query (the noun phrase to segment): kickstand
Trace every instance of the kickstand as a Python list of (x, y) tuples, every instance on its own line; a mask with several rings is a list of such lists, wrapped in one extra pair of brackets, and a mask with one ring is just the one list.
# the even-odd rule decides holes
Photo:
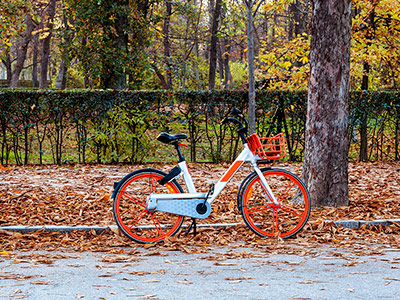
[(192, 218), (192, 222), (189, 226), (187, 230), (186, 229), (185, 234), (189, 234), (192, 228), (193, 228), (193, 234), (195, 237), (197, 233), (196, 228), (197, 228), (196, 223), (196, 219), (194, 218)]

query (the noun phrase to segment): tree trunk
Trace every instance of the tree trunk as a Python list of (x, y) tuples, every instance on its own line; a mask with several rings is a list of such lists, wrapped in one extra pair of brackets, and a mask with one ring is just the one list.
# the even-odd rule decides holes
[(224, 64), (222, 55), (223, 53), (223, 46), (220, 41), (222, 40), (219, 37), (217, 40), (217, 53), (218, 65), (218, 69), (220, 81), (220, 89), (222, 86), (225, 78), (224, 69)]
[(150, 6), (149, 0), (136, 0), (136, 4), (139, 12), (141, 15), (143, 19), (145, 19), (147, 18), (147, 14)]
[[(129, 23), (127, 14), (130, 12), (126, 12), (128, 13), (123, 15), (119, 14), (116, 21), (117, 31), (117, 37), (115, 43), (115, 47), (118, 49), (124, 49), (125, 53), (121, 54), (128, 56), (130, 51), (129, 46), (129, 36), (126, 31), (130, 24)], [(122, 65), (120, 69), (116, 74), (115, 83), (113, 88), (119, 90), (127, 88), (127, 74)], [(126, 8), (129, 8), (129, 0), (121, 1), (120, 0), (121, 10), (125, 11)]]
[(39, 38), (38, 34), (35, 34), (33, 38), (33, 42), (32, 59), (32, 87), (36, 88), (39, 86), (38, 81), (38, 50)]
[(9, 88), (11, 83), (12, 71), (11, 60), (10, 53), (7, 53), (5, 60), (2, 60), (2, 61), (6, 68), (6, 79), (7, 85)]
[[(360, 147), (359, 160), (362, 161), (367, 161), (368, 159), (368, 112), (364, 110), (360, 121)], [(367, 91), (369, 88), (369, 73), (370, 67), (368, 63), (366, 62), (363, 66), (364, 70), (362, 80), (362, 84), (361, 89)]]
[(195, 75), (196, 85), (197, 90), (200, 90), (201, 88), (200, 78), (199, 65), (200, 56), (199, 51), (199, 44), (197, 36), (197, 34), (196, 33), (195, 44), (194, 48), (195, 50), (195, 60), (193, 60), (193, 67), (195, 71)]
[(224, 87), (227, 88), (231, 87), (232, 85), (232, 75), (230, 69), (229, 63), (230, 59), (230, 54), (231, 46), (227, 38), (224, 38), (224, 45), (223, 50), (224, 48), (224, 55), (223, 55), (225, 74), (224, 83)]
[(165, 3), (166, 9), (166, 13), (164, 21), (163, 32), (164, 57), (165, 62), (166, 66), (166, 86), (168, 90), (172, 90), (172, 75), (171, 54), (171, 50), (170, 46), (169, 33), (170, 17), (172, 13), (172, 6), (171, 2), (168, 0)]
[(248, 75), (249, 81), (248, 85), (249, 93), (249, 110), (248, 114), (249, 130), (249, 134), (252, 134), (256, 132), (256, 127), (255, 104), (255, 77), (254, 70), (255, 72), (254, 59), (254, 38), (253, 15), (253, 8), (252, 10), (254, 4), (253, 0), (245, 0), (246, 7), (247, 19), (247, 39), (248, 49), (247, 53), (248, 57)]
[[(61, 59), (59, 67), (58, 74), (56, 81), (56, 89), (60, 89), (63, 90), (66, 88), (67, 72), (67, 67), (65, 63), (64, 57), (68, 56), (67, 55), (67, 49), (63, 49), (63, 56)], [(69, 32), (70, 27), (69, 27), (67, 18), (66, 17), (65, 12), (63, 15), (63, 21), (64, 29)], [(66, 38), (68, 43), (70, 40), (69, 36)]]
[(42, 90), (48, 88), (48, 68), (50, 52), (50, 45), (54, 24), (53, 24), (55, 12), (56, 0), (49, 0), (49, 4), (47, 9), (46, 24), (44, 28), (45, 30), (44, 32), (48, 34), (43, 40), (42, 44), (41, 59), (41, 63), (40, 82), (39, 86)]
[(305, 138), (305, 155), (303, 165), (303, 178), (308, 187), (313, 205), (343, 206), (349, 204), (348, 191), (348, 106), (350, 51), (351, 0), (334, 0), (330, 1), (314, 0), (313, 5), (310, 57), (310, 78), (309, 82), (307, 116)]
[[(196, 86), (197, 90), (200, 90), (201, 88), (200, 78), (199, 67), (199, 55), (200, 57), (199, 48), (199, 43), (198, 32), (200, 20), (200, 12), (199, 14), (199, 18), (197, 22), (196, 27), (194, 38), (194, 46), (195, 58), (193, 61), (193, 67), (195, 74)], [(194, 0), (194, 6), (197, 7), (198, 7), (198, 5), (197, 0)], [(200, 7), (197, 9), (201, 10), (201, 4)]]
[(58, 74), (56, 81), (56, 89), (60, 89), (63, 90), (67, 87), (66, 86), (67, 68), (65, 64), (64, 59), (61, 59)]
[(11, 77), (10, 88), (18, 88), (19, 77), (24, 65), (26, 58), (27, 51), (30, 40), (31, 42), (33, 27), (32, 17), (29, 13), (25, 17), (25, 23), (26, 27), (24, 32), (20, 39), (16, 44), (16, 62), (14, 68), (12, 72)]
[(222, 0), (216, 0), (215, 5), (215, 6), (212, 17), (211, 30), (210, 52), (209, 69), (209, 82), (208, 89), (211, 90), (215, 88), (216, 67), (217, 65), (217, 39), (218, 39), (217, 35), (218, 31), (219, 21), (221, 10), (221, 4)]
[(303, 3), (299, 1), (295, 1), (295, 2), (290, 4), (289, 7), (289, 15), (290, 15), (288, 32), (289, 40), (291, 40), (306, 31), (305, 25), (306, 23), (305, 17), (302, 15), (302, 11), (307, 9), (302, 7)]

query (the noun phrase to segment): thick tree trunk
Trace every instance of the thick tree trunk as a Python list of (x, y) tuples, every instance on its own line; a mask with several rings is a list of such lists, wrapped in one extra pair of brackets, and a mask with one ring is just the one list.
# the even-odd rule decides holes
[(26, 27), (23, 34), (17, 42), (15, 47), (16, 55), (16, 62), (14, 68), (12, 72), (11, 77), (10, 88), (18, 88), (19, 77), (24, 65), (26, 58), (27, 51), (30, 40), (31, 42), (33, 27), (32, 17), (29, 13), (25, 17), (25, 23)]
[(215, 87), (216, 68), (217, 64), (217, 39), (218, 39), (217, 35), (218, 31), (219, 21), (221, 10), (221, 4), (222, 0), (216, 0), (214, 9), (213, 14), (211, 26), (211, 35), (210, 48), (209, 71), (209, 84), (208, 86), (209, 90), (214, 89)]
[(303, 178), (310, 192), (311, 200), (313, 205), (343, 206), (349, 204), (348, 191), (348, 103), (349, 81), (350, 48), (351, 8), (351, 0), (335, 0), (329, 1), (313, 0), (312, 32), (310, 56), (310, 73), (306, 127), (305, 154), (303, 166)]
[(55, 12), (56, 0), (49, 0), (49, 4), (47, 10), (47, 17), (46, 15), (47, 21), (45, 27), (47, 35), (43, 40), (42, 44), (41, 59), (41, 63), (40, 82), (39, 86), (42, 90), (48, 88), (48, 68), (50, 52), (50, 44), (52, 36), (52, 32), (54, 25), (53, 21), (54, 21)]

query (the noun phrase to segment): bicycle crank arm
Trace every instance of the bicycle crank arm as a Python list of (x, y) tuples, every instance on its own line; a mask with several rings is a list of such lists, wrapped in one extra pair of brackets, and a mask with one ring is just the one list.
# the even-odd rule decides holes
[(207, 218), (211, 212), (211, 207), (209, 203), (202, 198), (192, 199), (156, 199), (157, 195), (150, 195), (147, 205), (147, 210), (157, 211), (161, 211), (184, 216), (201, 219)]

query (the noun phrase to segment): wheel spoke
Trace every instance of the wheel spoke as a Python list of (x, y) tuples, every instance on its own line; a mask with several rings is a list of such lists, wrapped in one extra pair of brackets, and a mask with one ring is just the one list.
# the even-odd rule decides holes
[(272, 227), (272, 234), (274, 235), (278, 233), (278, 211), (277, 209), (273, 209)]
[(266, 195), (272, 204), (273, 200), (267, 191), (264, 187), (260, 179), (258, 178), (256, 182), (258, 182)]
[(146, 207), (149, 195), (156, 192), (164, 194), (184, 192), (177, 182), (171, 182), (165, 185), (160, 185), (158, 181), (162, 179), (166, 174), (161, 171), (154, 169), (144, 169), (133, 172), (127, 176), (114, 199), (113, 206), (113, 214), (118, 226), (124, 234), (133, 240), (142, 243), (154, 243), (162, 240), (167, 236), (174, 235), (179, 229), (183, 221), (183, 216), (161, 212), (149, 212)]
[(151, 177), (150, 180), (151, 180), (150, 185), (150, 194), (154, 192), (156, 192), (157, 184), (158, 182), (156, 178)]
[[(261, 178), (255, 173), (244, 186), (244, 190), (240, 194), (238, 201), (239, 207), (242, 207), (241, 213), (247, 225), (258, 235), (265, 236), (287, 238), (292, 236), (302, 229), (308, 219), (310, 211), (310, 204), (307, 189), (300, 179), (295, 175), (285, 170), (277, 169), (264, 169), (262, 172), (271, 189), (269, 195), (266, 191), (266, 187), (262, 185)], [(263, 203), (259, 200), (263, 198)], [(270, 199), (274, 197), (274, 202)]]
[(124, 195), (131, 200), (136, 203), (143, 207), (146, 207), (146, 203), (143, 201), (142, 201), (136, 197), (130, 194), (125, 191), (124, 190), (123, 195)]
[(249, 210), (248, 208), (248, 213), (250, 214), (261, 211), (268, 209), (272, 207), (272, 204), (270, 203), (263, 205), (250, 208)]
[(302, 212), (291, 207), (290, 207), (283, 205), (282, 204), (281, 209), (285, 211), (293, 214), (300, 217), (303, 215), (303, 212)]
[(278, 198), (277, 200), (278, 202), (282, 202), (282, 200), (289, 192), (293, 187), (295, 184), (294, 180), (293, 182), (292, 180), (286, 187), (285, 189)]
[(145, 208), (141, 213), (136, 216), (127, 226), (129, 229), (133, 229), (131, 228), (136, 225), (143, 217), (146, 213), (147, 212)]
[(162, 232), (162, 227), (159, 222), (157, 218), (154, 213), (151, 213), (151, 217), (156, 228), (159, 235), (160, 236), (164, 235), (163, 230)]

